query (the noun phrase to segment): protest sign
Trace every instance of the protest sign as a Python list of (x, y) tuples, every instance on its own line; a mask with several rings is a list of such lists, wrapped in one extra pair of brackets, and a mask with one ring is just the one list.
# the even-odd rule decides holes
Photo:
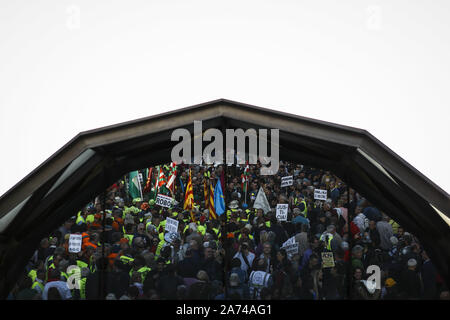
[(156, 204), (163, 207), (169, 208), (171, 207), (173, 202), (173, 198), (160, 194), (158, 194), (156, 199), (155, 204)]
[(68, 251), (71, 253), (77, 253), (81, 251), (82, 241), (82, 235), (80, 234), (70, 234), (68, 247)]
[(170, 232), (177, 233), (178, 231), (178, 227), (179, 221), (168, 217), (167, 219), (166, 217), (166, 221), (165, 230), (166, 232)]
[(335, 266), (334, 257), (332, 252), (323, 252), (321, 253), (322, 259), (322, 268), (331, 268)]
[(281, 178), (281, 187), (285, 187), (293, 185), (293, 176), (286, 176)]
[(287, 221), (288, 209), (288, 204), (277, 204), (276, 211), (276, 218), (280, 221)]
[(314, 192), (314, 199), (317, 200), (327, 200), (327, 190), (315, 189)]

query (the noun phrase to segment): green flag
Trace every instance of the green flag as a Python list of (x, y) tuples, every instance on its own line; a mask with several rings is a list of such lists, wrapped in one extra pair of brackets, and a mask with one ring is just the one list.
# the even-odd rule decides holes
[(143, 199), (142, 198), (142, 194), (141, 185), (139, 180), (138, 171), (131, 171), (129, 175), (129, 186), (128, 190), (130, 195), (132, 199), (139, 198)]

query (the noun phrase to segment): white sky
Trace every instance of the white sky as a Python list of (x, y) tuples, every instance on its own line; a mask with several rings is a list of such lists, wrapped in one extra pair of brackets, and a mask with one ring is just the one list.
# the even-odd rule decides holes
[(443, 189), (450, 193), (449, 147), (450, 127), (450, 2), (445, 0), (422, 1), (310, 0), (229, 0), (225, 1), (201, 0), (126, 1), (0, 0), (0, 196), (55, 152), (79, 132), (176, 109), (219, 98), (224, 98), (314, 118), (366, 129)]

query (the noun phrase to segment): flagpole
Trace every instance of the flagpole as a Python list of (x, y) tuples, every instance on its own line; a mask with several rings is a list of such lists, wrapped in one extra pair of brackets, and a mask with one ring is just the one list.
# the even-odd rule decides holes
[(141, 198), (141, 200), (143, 200), (143, 196), (142, 189), (139, 177), (139, 171), (136, 172), (138, 172), (137, 179), (139, 187), (140, 194)]
[(156, 200), (158, 192), (159, 186), (159, 178), (160, 170), (160, 166), (157, 166), (157, 177), (155, 186), (154, 199), (155, 200)]

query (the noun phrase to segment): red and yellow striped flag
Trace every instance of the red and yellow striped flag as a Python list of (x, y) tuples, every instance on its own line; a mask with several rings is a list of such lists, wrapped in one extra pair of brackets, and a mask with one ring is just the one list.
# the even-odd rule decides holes
[(185, 210), (189, 210), (190, 212), (191, 218), (193, 222), (195, 222), (195, 218), (193, 214), (194, 200), (192, 182), (191, 176), (191, 172), (189, 169), (189, 174), (188, 183), (187, 183), (185, 196), (183, 208)]
[(214, 188), (212, 183), (210, 183), (210, 190), (209, 207), (209, 219), (217, 219), (217, 215), (215, 211), (214, 204)]

